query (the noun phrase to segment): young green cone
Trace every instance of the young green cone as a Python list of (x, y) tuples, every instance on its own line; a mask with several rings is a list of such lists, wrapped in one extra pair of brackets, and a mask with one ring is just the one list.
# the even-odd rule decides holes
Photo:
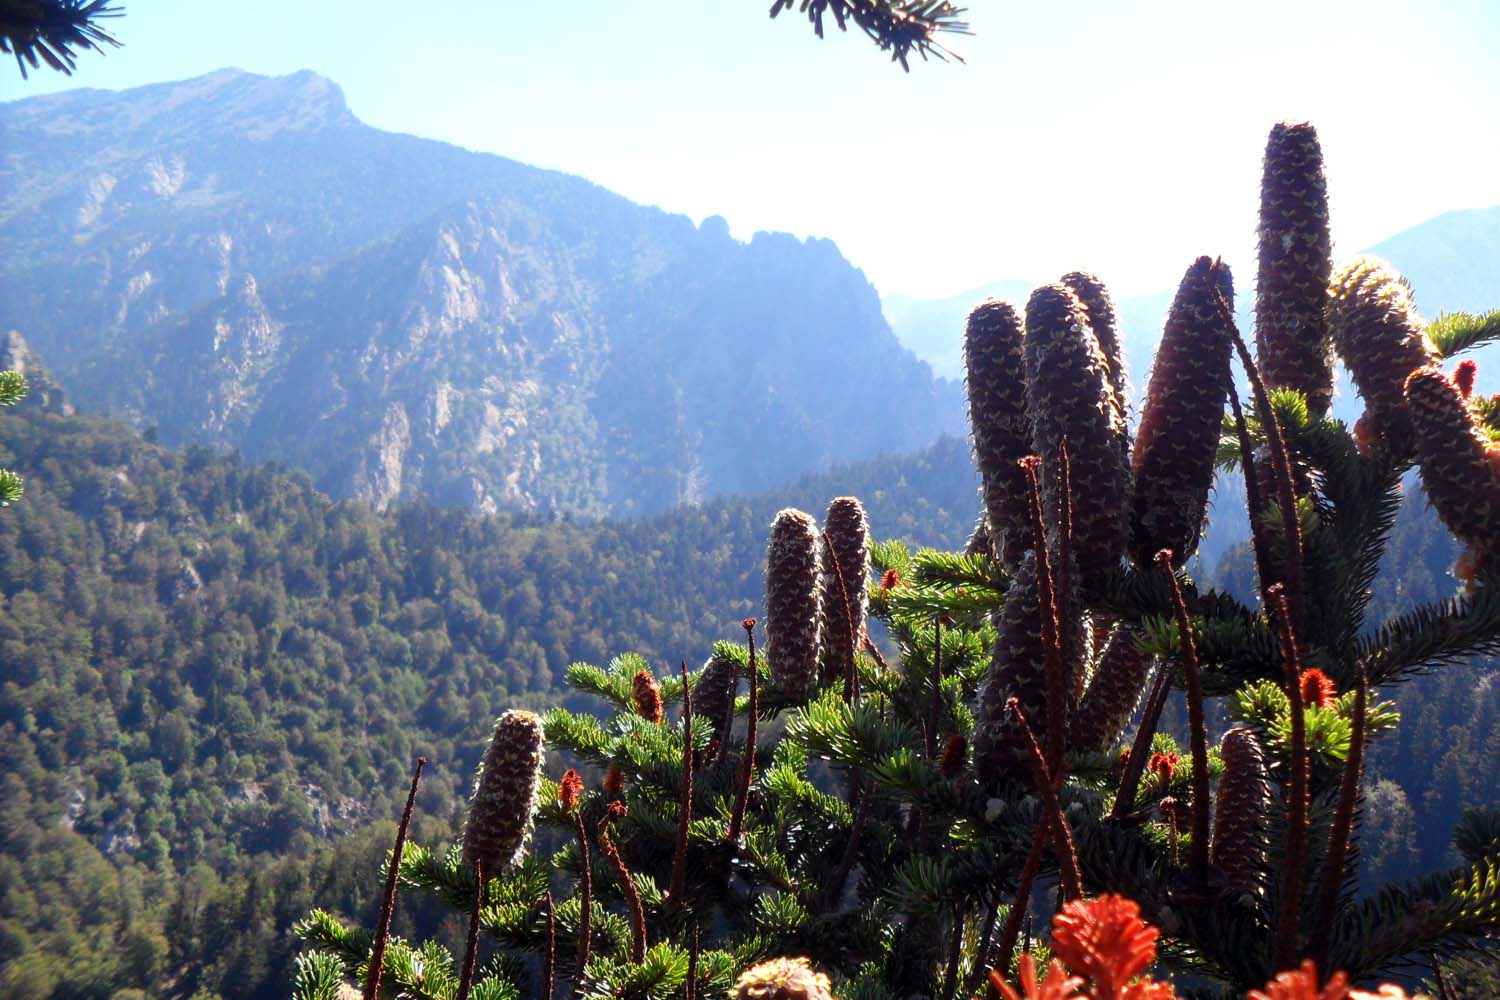
[(1311, 415), (1324, 416), (1332, 400), (1333, 380), (1326, 309), (1328, 283), (1332, 267), (1327, 191), (1321, 150), (1315, 129), (1310, 123), (1280, 123), (1272, 128), (1266, 147), (1263, 169), (1258, 236), (1258, 268), (1255, 315), (1257, 362), (1268, 387), (1298, 389), (1306, 398)]
[(492, 738), (478, 769), (464, 830), (463, 851), (465, 861), (471, 865), (481, 863), (487, 876), (500, 874), (519, 854), (530, 832), (536, 808), (543, 756), (543, 729), (541, 720), (536, 714), (521, 710), (508, 710), (497, 719)]
[(1125, 543), (1127, 499), (1130, 478), (1126, 427), (1111, 384), (1109, 365), (1090, 326), (1084, 306), (1069, 288), (1059, 284), (1040, 287), (1031, 295), (1026, 312), (1025, 360), (1029, 402), (1033, 423), (1033, 452), (1042, 458), (1041, 476), (1045, 516), (1051, 518), (1058, 509), (1058, 470), (1061, 442), (1066, 438), (1073, 490), (1074, 581), (1087, 593), (1093, 592), (1102, 578), (1117, 565)]
[(1031, 453), (1032, 427), (1028, 416), (1023, 354), (1023, 330), (1020, 315), (1012, 305), (992, 298), (974, 309), (967, 319), (964, 344), (967, 395), (976, 464), (981, 474), (984, 504), (989, 523), (989, 535), (994, 554), (1008, 568), (1014, 568), (1031, 543), (1026, 479), (1017, 462)]
[(815, 685), (818, 654), (819, 597), (818, 588), (818, 532), (814, 519), (802, 511), (788, 508), (778, 513), (773, 523), (767, 552), (765, 633), (767, 662), (775, 685), (789, 701), (796, 703), (805, 701)]
[(758, 964), (745, 971), (738, 980), (731, 995), (732, 1000), (833, 1000), (828, 976), (813, 969), (807, 958), (776, 958)]
[(1253, 892), (1256, 888), (1265, 849), (1264, 824), (1271, 799), (1265, 756), (1253, 732), (1244, 728), (1234, 728), (1225, 733), (1221, 749), (1224, 770), (1218, 791), (1212, 840), (1211, 862), (1221, 870), (1229, 883), (1242, 892)]
[(1231, 374), (1232, 335), (1218, 301), (1220, 294), (1232, 309), (1233, 289), (1228, 267), (1219, 267), (1217, 283), (1212, 259), (1201, 256), (1185, 273), (1171, 307), (1152, 371), (1134, 451), (1129, 546), (1132, 559), (1141, 567), (1150, 566), (1157, 551), (1172, 549), (1175, 565), (1183, 565), (1196, 549), (1206, 512)]
[(852, 669), (865, 622), (867, 577), (869, 572), (869, 530), (864, 508), (856, 497), (839, 497), (830, 503), (824, 522), (824, 543), (821, 549), (820, 598), (819, 676), (822, 684), (841, 683)]

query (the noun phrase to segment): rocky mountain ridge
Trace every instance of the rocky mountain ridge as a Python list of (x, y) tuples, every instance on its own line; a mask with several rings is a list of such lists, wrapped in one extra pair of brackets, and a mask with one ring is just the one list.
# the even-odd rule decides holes
[(193, 80), (120, 92), (76, 91), (0, 105), (0, 329), (19, 329), (84, 408), (120, 414), (171, 442), (202, 441), (305, 467), (323, 490), (384, 506), (419, 498), (483, 510), (550, 510), (588, 515), (641, 515), (727, 493), (762, 490), (837, 463), (920, 448), (962, 426), (961, 392), (903, 349), (886, 325), (875, 290), (829, 241), (761, 233), (746, 244), (732, 239), (722, 219), (691, 220), (631, 203), (581, 179), (362, 125), (333, 83), (308, 72), (273, 79), (224, 70)]

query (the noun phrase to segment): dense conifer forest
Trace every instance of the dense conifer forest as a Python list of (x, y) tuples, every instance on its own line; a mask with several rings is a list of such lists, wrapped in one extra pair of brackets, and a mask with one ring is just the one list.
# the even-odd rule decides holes
[(965, 444), (950, 438), (917, 457), (876, 461), (811, 478), (772, 496), (714, 502), (637, 522), (586, 523), (413, 507), (380, 514), (357, 502), (333, 502), (313, 489), (305, 474), (206, 449), (158, 447), (116, 421), (60, 413), (60, 395), (41, 382), (29, 402), (0, 421), (0, 464), (25, 474), (26, 499), (0, 516), (0, 654), (7, 666), (0, 694), (0, 869), (0, 958), (9, 962), (6, 996), (110, 997), (116, 988), (199, 988), (225, 998), (282, 996), (292, 945), (287, 929), (317, 901), (340, 897), (356, 913), (372, 898), (362, 873), (389, 847), (387, 823), (411, 757), (422, 752), (434, 763), (421, 797), (426, 816), (456, 815), (493, 718), (507, 707), (555, 703), (563, 667), (633, 649), (657, 664), (701, 659), (758, 604), (765, 525), (778, 507), (858, 491), (890, 534), (921, 544), (961, 545), (972, 526), (975, 480)]

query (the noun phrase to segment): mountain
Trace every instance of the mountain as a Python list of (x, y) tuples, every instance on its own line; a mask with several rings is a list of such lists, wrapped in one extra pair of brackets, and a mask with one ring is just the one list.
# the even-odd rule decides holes
[(211, 443), (306, 468), (319, 488), (385, 508), (399, 498), (490, 510), (550, 510), (589, 515), (647, 514), (720, 494), (762, 491), (811, 470), (919, 448), (963, 427), (960, 389), (935, 377), (890, 334), (873, 287), (828, 241), (763, 233), (739, 243), (720, 218), (692, 221), (630, 202), (581, 179), (361, 124), (334, 83), (308, 72), (271, 79), (229, 69), (196, 79), (115, 93), (85, 90), (0, 104), (0, 328), (21, 330), (78, 400), (157, 430), (162, 441)]

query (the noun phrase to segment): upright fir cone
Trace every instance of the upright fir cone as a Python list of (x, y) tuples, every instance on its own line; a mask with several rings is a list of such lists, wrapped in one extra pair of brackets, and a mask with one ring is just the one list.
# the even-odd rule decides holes
[(1215, 810), (1211, 862), (1223, 872), (1229, 883), (1241, 892), (1248, 893), (1256, 890), (1265, 848), (1263, 825), (1272, 799), (1265, 757), (1253, 731), (1243, 728), (1234, 728), (1225, 733), (1221, 749), (1224, 771), (1220, 782)]
[(778, 513), (773, 523), (767, 554), (765, 635), (768, 666), (777, 688), (793, 703), (805, 701), (815, 685), (818, 654), (819, 595), (818, 590), (818, 532), (813, 518), (801, 511), (788, 508)]
[(824, 543), (820, 551), (819, 640), (819, 677), (822, 684), (842, 683), (852, 669), (865, 621), (867, 579), (869, 572), (869, 530), (864, 508), (856, 497), (839, 497), (830, 502), (824, 521)]
[(758, 964), (745, 971), (735, 984), (731, 1000), (833, 1000), (829, 978), (811, 967), (809, 958), (774, 958)]
[[(1106, 287), (1100, 278), (1090, 272), (1074, 271), (1063, 276), (1059, 282), (1072, 290), (1084, 307), (1091, 328), (1108, 365), (1111, 386), (1114, 392), (1116, 407), (1122, 424), (1128, 423), (1127, 405), (1129, 398), (1119, 327), (1114, 305)], [(1128, 437), (1122, 435), (1119, 443), (1128, 448)]]
[(998, 557), (994, 547), (987, 514), (981, 513), (965, 545), (964, 551), (967, 556), (983, 555), (988, 558), (994, 559)]
[[(1027, 550), (1012, 577), (999, 618), (997, 634), (988, 671), (981, 687), (973, 741), (975, 774), (988, 788), (1011, 782), (1029, 785), (1032, 779), (1032, 766), (1027, 742), (1006, 703), (1014, 696), (1027, 717), (1040, 724), (1046, 717), (1046, 671), (1041, 604), (1038, 591), (1037, 564), (1034, 550)], [(1075, 623), (1063, 622), (1064, 669), (1070, 691), (1072, 671), (1077, 669), (1083, 646), (1082, 634)]]
[(1214, 262), (1204, 255), (1186, 271), (1170, 309), (1152, 371), (1134, 451), (1129, 546), (1132, 559), (1141, 567), (1149, 567), (1160, 549), (1172, 549), (1175, 565), (1182, 566), (1197, 548), (1214, 477), (1215, 459), (1231, 375), (1232, 334), (1217, 301), (1220, 294), (1232, 306), (1233, 290), (1228, 268), (1221, 265), (1214, 280)]
[[(1110, 381), (1109, 366), (1088, 321), (1084, 307), (1070, 289), (1060, 284), (1037, 288), (1028, 302), (1026, 316), (1025, 360), (1035, 453), (1041, 456), (1044, 508), (1049, 518), (1058, 508), (1057, 486), (1060, 445), (1066, 437), (1073, 489), (1073, 581), (1086, 595), (1095, 591), (1102, 578), (1117, 565), (1125, 543), (1127, 499), (1130, 484), (1128, 450), (1120, 441), (1128, 433)], [(1067, 606), (1060, 602), (1060, 610), (1068, 618)]]
[(1483, 551), (1500, 553), (1500, 471), (1488, 456), (1494, 447), (1476, 425), (1460, 388), (1438, 368), (1423, 368), (1412, 373), (1406, 381), (1405, 395), (1415, 431), (1416, 450), (1426, 494), (1446, 526), (1457, 537)]
[(1113, 748), (1124, 733), (1141, 699), (1150, 666), (1150, 658), (1138, 650), (1137, 641), (1143, 634), (1137, 627), (1121, 622), (1112, 632), (1093, 677), (1070, 722), (1070, 747), (1081, 753), (1104, 753)]
[(692, 690), (692, 703), (695, 716), (706, 720), (711, 729), (715, 744), (722, 745), (732, 720), (732, 708), (737, 684), (738, 664), (728, 651), (727, 643), (721, 648), (717, 645), (699, 673)]
[(1270, 132), (1264, 158), (1258, 233), (1258, 268), (1255, 316), (1257, 363), (1268, 387), (1297, 389), (1306, 397), (1310, 413), (1318, 417), (1327, 413), (1334, 390), (1326, 309), (1328, 285), (1332, 268), (1327, 189), (1320, 145), (1314, 127), (1308, 123), (1278, 123)]
[(1017, 311), (1010, 303), (989, 299), (971, 312), (966, 323), (964, 350), (969, 413), (976, 464), (981, 474), (983, 497), (993, 552), (1006, 568), (1013, 569), (1031, 544), (1026, 480), (1017, 463), (1032, 452), (1032, 430), (1027, 408), (1022, 321)]
[(1365, 431), (1385, 436), (1401, 451), (1410, 445), (1410, 426), (1403, 393), (1407, 377), (1418, 368), (1436, 366), (1439, 360), (1436, 349), (1427, 336), (1405, 280), (1382, 262), (1370, 257), (1360, 257), (1344, 267), (1332, 278), (1329, 318), (1333, 341), (1367, 405), (1366, 417), (1374, 423)]
[(467, 864), (482, 863), (486, 875), (499, 875), (519, 854), (530, 832), (536, 808), (543, 755), (543, 729), (541, 719), (532, 712), (512, 709), (505, 712), (497, 720), (492, 738), (478, 769), (464, 830), (463, 855)]

